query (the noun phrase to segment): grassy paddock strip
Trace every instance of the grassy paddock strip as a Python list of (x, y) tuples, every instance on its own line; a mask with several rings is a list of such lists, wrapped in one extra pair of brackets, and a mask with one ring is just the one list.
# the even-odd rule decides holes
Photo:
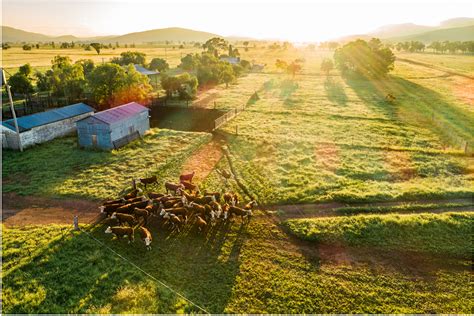
[(469, 258), (473, 252), (472, 238), (473, 234), (474, 214), (468, 213), (448, 213), (442, 214), (392, 215), (360, 215), (349, 217), (342, 217), (288, 220), (284, 225), (294, 234), (304, 240), (323, 242), (340, 242), (355, 246), (373, 246), (388, 250), (401, 250), (425, 252), (440, 255), (449, 255)]
[(338, 208), (334, 211), (341, 215), (351, 215), (365, 213), (383, 213), (406, 212), (413, 212), (427, 210), (432, 210), (436, 209), (443, 210), (458, 208), (474, 208), (474, 202), (470, 201), (468, 202), (459, 202), (448, 203), (450, 202), (442, 203), (424, 203), (426, 204), (410, 203), (393, 206), (394, 205), (378, 206), (352, 206)]
[(129, 184), (132, 178), (140, 178), (152, 175), (157, 175), (160, 183), (169, 180), (175, 181), (182, 163), (198, 148), (211, 139), (211, 135), (206, 133), (195, 133), (158, 129), (151, 129), (147, 135), (140, 141), (136, 141), (118, 150), (114, 150), (110, 152), (104, 151), (83, 150), (77, 147), (76, 137), (69, 137), (55, 140), (29, 149), (22, 153), (10, 151), (3, 151), (3, 192), (13, 192), (23, 195), (39, 195), (57, 197), (78, 197), (90, 199), (102, 199), (115, 196)]
[(103, 248), (91, 240), (87, 235), (77, 232), (62, 239), (62, 231), (67, 226), (49, 225), (47, 226), (33, 226), (18, 228), (3, 228), (3, 291), (2, 295), (3, 311), (7, 313), (168, 313), (198, 312), (198, 310), (170, 291), (152, 281), (139, 271), (125, 266), (121, 259), (109, 253), (104, 253)]

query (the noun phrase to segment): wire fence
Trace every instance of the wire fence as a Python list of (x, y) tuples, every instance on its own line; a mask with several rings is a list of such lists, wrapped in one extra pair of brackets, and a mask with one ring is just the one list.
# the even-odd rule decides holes
[(88, 237), (107, 249), (118, 257), (149, 277), (159, 284), (175, 294), (184, 300), (197, 308), (206, 314), (211, 314), (207, 310), (185, 296), (154, 276), (144, 270), (136, 264), (125, 257), (107, 245), (96, 238), (91, 234), (85, 230), (81, 228), (79, 228), (81, 232), (85, 233)]

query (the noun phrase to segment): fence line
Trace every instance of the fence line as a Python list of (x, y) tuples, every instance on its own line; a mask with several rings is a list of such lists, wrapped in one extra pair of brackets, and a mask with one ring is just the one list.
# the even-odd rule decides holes
[(127, 259), (107, 245), (96, 238), (86, 231), (81, 228), (79, 228), (82, 232), (86, 234), (92, 239), (102, 246), (106, 247), (109, 250), (120, 258), (128, 263), (143, 273), (175, 294), (199, 309), (200, 310), (207, 314), (212, 314), (199, 305), (195, 303), (186, 297), (155, 277), (141, 268), (139, 266), (132, 262)]

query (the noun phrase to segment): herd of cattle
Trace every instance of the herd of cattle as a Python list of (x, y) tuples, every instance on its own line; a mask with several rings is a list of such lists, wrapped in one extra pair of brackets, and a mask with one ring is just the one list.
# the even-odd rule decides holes
[[(118, 199), (104, 202), (99, 208), (107, 217), (117, 222), (119, 226), (109, 227), (104, 232), (113, 234), (119, 238), (128, 237), (129, 243), (134, 240), (134, 236), (137, 229), (147, 249), (151, 249), (152, 236), (148, 228), (149, 217), (157, 217), (162, 221), (162, 225), (168, 229), (180, 231), (183, 225), (190, 223), (196, 226), (200, 233), (205, 231), (209, 225), (228, 220), (235, 216), (241, 217), (242, 222), (250, 220), (253, 208), (258, 204), (254, 200), (239, 207), (239, 196), (232, 192), (221, 193), (217, 192), (207, 192), (201, 193), (196, 185), (191, 182), (195, 172), (181, 175), (179, 183), (165, 182), (166, 193), (149, 192), (145, 193), (134, 185), (132, 191)], [(144, 187), (151, 184), (158, 184), (156, 176), (139, 180)]]

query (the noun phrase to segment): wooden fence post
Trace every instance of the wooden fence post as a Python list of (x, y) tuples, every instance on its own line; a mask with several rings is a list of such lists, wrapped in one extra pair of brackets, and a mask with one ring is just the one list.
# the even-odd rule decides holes
[(464, 151), (466, 155), (468, 151), (468, 141), (465, 141)]
[(75, 231), (79, 230), (78, 221), (78, 216), (76, 215), (74, 215), (73, 223), (74, 225), (74, 229)]
[(238, 134), (238, 125), (236, 125), (236, 132), (235, 132), (237, 136)]

